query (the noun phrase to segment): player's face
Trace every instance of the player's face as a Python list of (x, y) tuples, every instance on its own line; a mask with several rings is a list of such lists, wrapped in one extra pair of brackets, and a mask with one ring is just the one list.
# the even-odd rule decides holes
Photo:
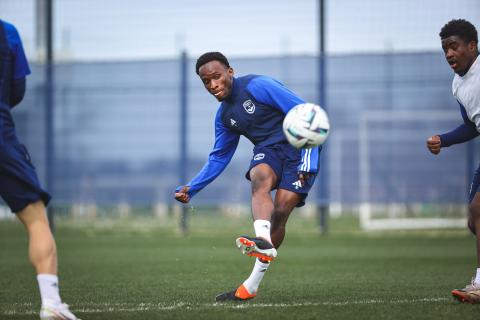
[(457, 36), (451, 36), (442, 40), (442, 47), (445, 54), (445, 58), (450, 66), (454, 71), (456, 73), (462, 76), (467, 72), (475, 60), (478, 54), (477, 44), (473, 41), (468, 43), (463, 40)]
[(199, 75), (206, 89), (219, 101), (223, 101), (231, 94), (233, 79), (234, 72), (232, 68), (227, 68), (225, 65), (218, 61), (211, 61), (199, 67)]

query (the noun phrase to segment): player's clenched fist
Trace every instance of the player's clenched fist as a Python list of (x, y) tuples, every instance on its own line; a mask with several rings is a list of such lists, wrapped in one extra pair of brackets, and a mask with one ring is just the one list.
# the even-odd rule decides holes
[(189, 186), (184, 186), (177, 192), (175, 192), (175, 199), (183, 203), (188, 203), (190, 199), (188, 192), (190, 188)]
[(427, 139), (427, 147), (431, 153), (432, 153), (436, 155), (440, 153), (441, 147), (441, 140), (439, 136), (438, 135), (434, 135)]

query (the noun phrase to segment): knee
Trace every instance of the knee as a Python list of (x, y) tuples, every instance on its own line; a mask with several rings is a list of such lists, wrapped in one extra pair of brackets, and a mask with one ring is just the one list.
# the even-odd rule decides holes
[(478, 203), (471, 203), (469, 206), (469, 213), (468, 226), (470, 230), (471, 230), (473, 234), (476, 234), (476, 228), (475, 226), (480, 223), (480, 204)]
[(480, 219), (480, 203), (471, 203), (469, 206), (469, 215), (474, 222)]
[(475, 227), (471, 220), (469, 219), (468, 223), (468, 227), (470, 231), (471, 231), (473, 235), (476, 235)]
[(272, 176), (265, 173), (259, 173), (252, 177), (251, 189), (252, 195), (258, 194), (261, 193), (270, 193), (273, 187), (274, 178)]
[(291, 211), (289, 206), (287, 204), (277, 203), (275, 206), (274, 211), (273, 218), (275, 222), (282, 224), (286, 223)]
[(286, 203), (280, 203), (282, 202), (275, 204), (275, 213), (276, 213), (281, 216), (288, 216), (290, 213), (290, 205)]

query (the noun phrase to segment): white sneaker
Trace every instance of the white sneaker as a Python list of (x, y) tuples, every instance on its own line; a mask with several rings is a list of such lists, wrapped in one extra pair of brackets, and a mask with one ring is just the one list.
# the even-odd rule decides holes
[(465, 288), (461, 289), (456, 289), (451, 292), (454, 298), (461, 302), (464, 302), (474, 304), (480, 304), (480, 284), (476, 283), (475, 282), (473, 278), (470, 285), (469, 283)]
[(78, 318), (69, 310), (69, 308), (68, 304), (62, 303), (57, 306), (53, 307), (47, 306), (42, 306), (40, 312), (40, 319), (43, 320), (82, 320)]

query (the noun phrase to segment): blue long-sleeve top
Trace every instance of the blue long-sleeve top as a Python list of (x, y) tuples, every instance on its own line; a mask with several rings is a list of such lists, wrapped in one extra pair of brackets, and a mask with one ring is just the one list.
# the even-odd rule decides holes
[[(279, 82), (269, 77), (256, 75), (249, 75), (233, 79), (232, 92), (230, 96), (222, 102), (215, 116), (215, 142), (214, 147), (206, 163), (200, 171), (188, 184), (190, 197), (192, 197), (219, 176), (227, 166), (234, 154), (238, 145), (240, 135), (244, 136), (256, 146), (266, 146), (286, 141), (282, 128), (282, 124), (286, 113), (295, 106), (305, 102), (291, 91)], [(302, 150), (302, 160), (297, 169), (303, 172), (316, 173), (318, 169), (320, 146), (312, 149), (307, 156), (307, 150)], [(177, 191), (182, 188), (178, 186)]]
[(478, 136), (479, 132), (477, 131), (475, 123), (470, 120), (467, 115), (465, 108), (459, 102), (460, 110), (464, 122), (459, 126), (453, 130), (444, 134), (440, 135), (441, 145), (443, 147), (448, 147), (455, 144), (463, 143), (472, 139)]
[(2, 62), (0, 66), (0, 102), (12, 107), (18, 104), (23, 99), (25, 92), (25, 77), (31, 72), (23, 48), (21, 39), (17, 30), (14, 25), (1, 20), (0, 21), (0, 54)]
[(26, 76), (31, 73), (29, 67), (18, 31), (13, 25), (0, 19), (0, 145), (6, 142), (13, 143), (18, 143), (13, 119), (10, 109), (17, 104), (23, 99), (25, 92)]

